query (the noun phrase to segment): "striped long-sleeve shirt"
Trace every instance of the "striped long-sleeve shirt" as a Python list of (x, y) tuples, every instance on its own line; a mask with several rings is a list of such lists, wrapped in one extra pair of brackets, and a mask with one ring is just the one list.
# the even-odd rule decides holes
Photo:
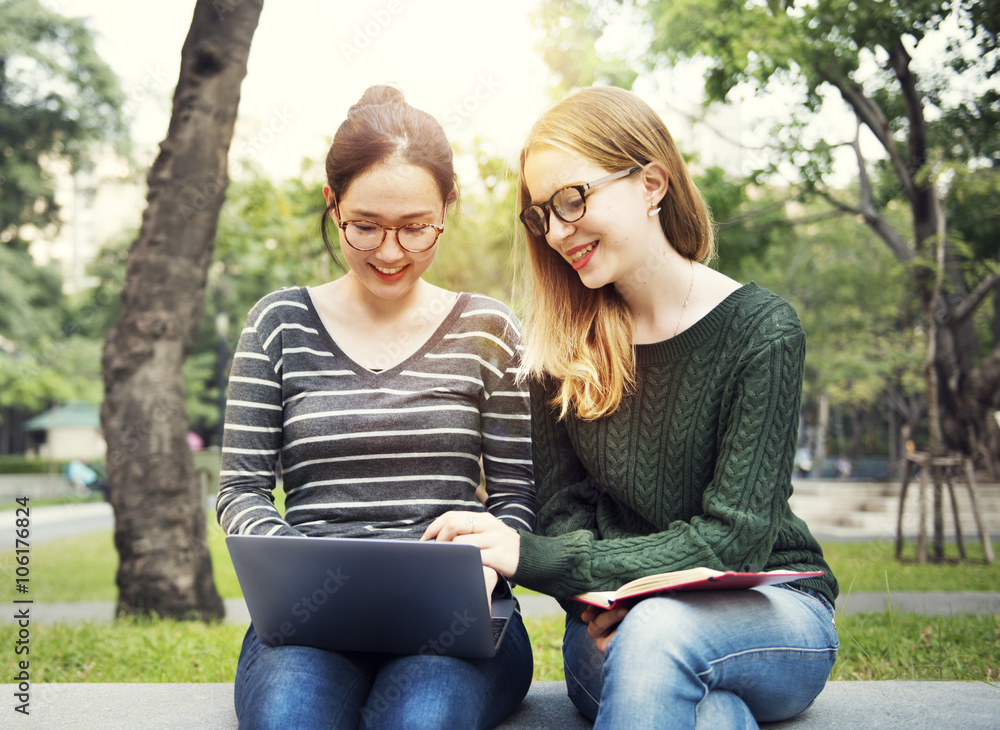
[[(514, 382), (520, 360), (520, 324), (505, 305), (487, 296), (462, 293), (438, 329), (412, 356), (380, 373), (367, 370), (346, 356), (329, 336), (305, 287), (269, 293), (252, 308), (243, 330), (230, 375), (217, 514), (225, 533), (361, 537), (418, 538), (432, 519), (449, 510), (483, 510), (475, 494), (484, 473), (488, 511), (515, 529), (530, 530), (535, 522), (529, 401), (526, 384)], [(272, 497), (279, 462), (286, 496), (284, 518), (274, 506)]]

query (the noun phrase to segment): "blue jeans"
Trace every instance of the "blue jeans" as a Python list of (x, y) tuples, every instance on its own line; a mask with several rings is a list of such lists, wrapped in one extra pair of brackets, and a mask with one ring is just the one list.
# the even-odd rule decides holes
[(292, 645), (269, 647), (259, 643), (252, 625), (244, 639), (235, 680), (235, 704), (241, 730), (263, 728), (285, 730), (289, 728), (492, 728), (516, 709), (528, 691), (533, 671), (532, 649), (519, 613), (514, 613), (497, 656), (490, 659), (466, 659), (429, 655), (392, 655), (368, 653), (333, 652)]
[(770, 586), (750, 590), (682, 593), (645, 599), (630, 609), (604, 655), (598, 649), (582, 621), (567, 615), (563, 652), (568, 694), (580, 712), (595, 722), (595, 728), (756, 728), (758, 722), (772, 722), (792, 718), (807, 708), (822, 690), (834, 664), (839, 644), (833, 619), (834, 607), (818, 592), (784, 586)]

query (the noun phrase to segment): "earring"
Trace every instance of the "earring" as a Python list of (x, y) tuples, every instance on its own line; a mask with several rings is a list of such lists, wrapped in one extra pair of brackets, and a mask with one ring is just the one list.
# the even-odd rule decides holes
[(655, 203), (651, 203), (647, 215), (650, 217), (654, 217), (660, 212), (661, 208), (659, 207), (654, 207)]

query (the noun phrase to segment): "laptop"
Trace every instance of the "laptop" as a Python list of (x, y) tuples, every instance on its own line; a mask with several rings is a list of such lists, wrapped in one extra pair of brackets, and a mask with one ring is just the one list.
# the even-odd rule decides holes
[(508, 621), (516, 608), (513, 599), (496, 599), (488, 601), (479, 550), (473, 545), (428, 541), (321, 537), (230, 535), (225, 539), (258, 639), (267, 646), (291, 644), (337, 651), (357, 651), (402, 654), (428, 654), (485, 659), (494, 656), (505, 635)]

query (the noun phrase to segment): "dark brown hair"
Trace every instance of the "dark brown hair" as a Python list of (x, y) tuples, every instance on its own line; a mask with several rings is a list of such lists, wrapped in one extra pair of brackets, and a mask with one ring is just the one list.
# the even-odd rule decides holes
[(457, 178), (454, 170), (452, 149), (440, 124), (430, 115), (407, 104), (401, 91), (391, 86), (377, 85), (368, 88), (357, 103), (350, 108), (347, 118), (338, 128), (326, 159), (325, 168), (327, 183), (333, 193), (333, 201), (324, 209), (320, 225), (324, 245), (337, 264), (343, 267), (331, 244), (327, 228), (329, 217), (335, 202), (341, 200), (355, 179), (377, 165), (392, 160), (421, 167), (429, 173), (438, 186), (444, 203), (449, 203), (457, 199)]

